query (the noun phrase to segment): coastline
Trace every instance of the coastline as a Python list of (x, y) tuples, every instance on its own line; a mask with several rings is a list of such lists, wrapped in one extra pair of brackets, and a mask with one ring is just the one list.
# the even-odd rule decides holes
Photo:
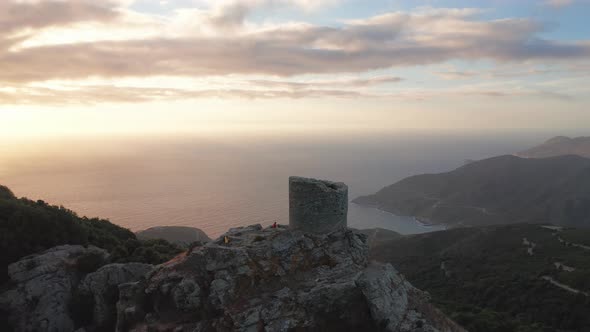
[(366, 208), (371, 208), (376, 210), (382, 213), (386, 213), (395, 217), (410, 218), (419, 226), (425, 228), (436, 228), (441, 227), (441, 230), (445, 230), (449, 229), (449, 225), (442, 223), (435, 223), (429, 220), (422, 219), (416, 216), (407, 216), (399, 215), (387, 210), (383, 209), (379, 205), (375, 204), (362, 204), (351, 201), (350, 203)]
[(413, 219), (419, 224), (425, 227), (443, 226), (446, 229), (450, 228), (448, 227), (449, 226), (443, 223), (435, 223), (429, 220), (424, 218), (422, 220), (420, 217), (412, 216)]

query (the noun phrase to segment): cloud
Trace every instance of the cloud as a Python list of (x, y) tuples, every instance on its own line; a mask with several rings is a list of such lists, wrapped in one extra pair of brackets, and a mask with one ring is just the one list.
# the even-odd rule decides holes
[(196, 0), (192, 2), (196, 4), (200, 7), (208, 9), (221, 7), (230, 8), (237, 5), (241, 5), (252, 10), (259, 8), (283, 8), (287, 7), (294, 8), (298, 8), (307, 11), (311, 11), (335, 5), (343, 1), (341, 0)]
[(264, 81), (259, 84), (250, 83), (249, 87), (208, 88), (197, 89), (160, 88), (102, 85), (90, 85), (77, 87), (69, 86), (63, 86), (58, 88), (38, 87), (0, 88), (0, 104), (7, 105), (36, 105), (40, 104), (58, 106), (81, 105), (91, 105), (109, 103), (135, 103), (199, 99), (203, 98), (260, 100), (265, 99), (308, 99), (313, 98), (350, 99), (363, 98), (373, 100), (386, 100), (408, 102), (416, 102), (462, 98), (482, 98), (499, 99), (512, 98), (519, 99), (529, 97), (537, 99), (565, 101), (573, 101), (574, 97), (566, 93), (558, 91), (554, 88), (531, 88), (516, 86), (495, 87), (491, 86), (470, 86), (436, 89), (430, 88), (379, 92), (367, 90), (331, 88), (323, 88), (305, 85), (293, 87), (294, 82)]
[(377, 77), (357, 79), (326, 80), (320, 81), (311, 81), (305, 82), (287, 81), (265, 80), (250, 80), (249, 83), (266, 88), (281, 88), (295, 90), (324, 88), (328, 87), (347, 88), (355, 88), (370, 87), (387, 84), (401, 82), (403, 79), (399, 77), (387, 76), (380, 77)]
[[(568, 70), (553, 68), (531, 68), (529, 69), (513, 66), (506, 68), (496, 68), (487, 70), (473, 71), (475, 70), (459, 71), (451, 70), (434, 72), (434, 74), (446, 80), (476, 79), (480, 79), (484, 78), (488, 79), (503, 78), (518, 78), (536, 75), (559, 74), (566, 74)], [(579, 71), (576, 75), (585, 74), (583, 71)]]
[(440, 72), (435, 72), (434, 74), (444, 79), (449, 80), (468, 79), (476, 77), (480, 75), (480, 73), (473, 71), (438, 71)]
[[(358, 79), (353, 76), (376, 70), (443, 63), (453, 60), (490, 60), (518, 65), (527, 62), (574, 64), (590, 60), (590, 41), (560, 41), (540, 38), (545, 27), (537, 21), (528, 19), (507, 19), (487, 20), (479, 17), (480, 9), (444, 9), (422, 8), (414, 12), (395, 12), (344, 22), (335, 27), (301, 22), (255, 24), (248, 21), (252, 11), (263, 6), (295, 6), (312, 9), (319, 3), (324, 5), (330, 2), (314, 2), (302, 0), (256, 0), (211, 2), (204, 8), (177, 10), (173, 17), (157, 17), (131, 11), (128, 0), (107, 1), (64, 0), (54, 1), (0, 2), (0, 84), (19, 92), (21, 99), (16, 101), (14, 91), (0, 90), (0, 102), (9, 103), (49, 102), (60, 103), (79, 103), (100, 101), (135, 102), (172, 98), (234, 97), (242, 98), (365, 97), (402, 98), (403, 94), (382, 93), (383, 86), (402, 81), (400, 77), (384, 75)], [(251, 87), (216, 88), (197, 90), (127, 87), (118, 88), (80, 86), (69, 89), (52, 89), (35, 87), (33, 83), (57, 80), (86, 80), (90, 78), (148, 78), (156, 76), (189, 77), (233, 77), (237, 76), (257, 76), (246, 81)], [(104, 31), (98, 38), (89, 38), (88, 31), (80, 28), (80, 24), (99, 24)], [(476, 73), (469, 71), (445, 71), (437, 74), (446, 78), (474, 77)], [(347, 78), (304, 80), (297, 76), (308, 74), (317, 76), (347, 73)], [(83, 33), (69, 42), (53, 42), (46, 35), (66, 35)], [(484, 90), (473, 94), (491, 96), (513, 95), (508, 91)], [(127, 35), (119, 33), (132, 25), (135, 30)], [(31, 43), (38, 36), (42, 42)]]
[(561, 8), (566, 7), (571, 5), (576, 1), (572, 0), (546, 0), (542, 3), (546, 6), (552, 7), (555, 8)]
[(518, 62), (536, 60), (549, 61), (590, 59), (590, 46), (588, 42), (562, 42), (543, 39), (537, 35), (544, 27), (531, 19), (508, 19), (485, 21), (477, 20), (463, 13), (440, 11), (415, 14), (397, 12), (355, 21), (339, 27), (316, 26), (311, 24), (279, 26), (261, 30), (240, 32), (217, 36), (192, 36), (179, 38), (163, 37), (43, 46), (23, 48), (0, 55), (0, 82), (26, 82), (56, 79), (81, 79), (94, 76), (111, 77), (166, 75), (195, 76), (250, 74), (289, 76), (305, 74), (354, 73), (387, 68), (441, 63), (451, 60), (471, 60), (488, 59), (503, 62)]
[(221, 33), (225, 34), (229, 31), (238, 31), (244, 28), (247, 18), (257, 11), (266, 10), (292, 9), (296, 8), (307, 12), (317, 10), (337, 3), (341, 0), (216, 0), (214, 1), (202, 0), (197, 2), (202, 6), (177, 8), (175, 11), (177, 18), (185, 28), (192, 30), (196, 30)]
[(165, 88), (147, 88), (100, 86), (86, 86), (73, 89), (54, 89), (39, 87), (33, 87), (5, 90), (0, 89), (0, 104), (9, 105), (31, 105), (39, 104), (60, 106), (73, 105), (89, 105), (105, 103), (135, 103), (168, 100), (211, 98), (270, 99), (283, 98), (289, 99), (312, 98), (376, 98), (381, 96), (368, 93), (347, 90), (329, 89), (313, 89), (309, 88), (292, 90), (286, 89), (268, 89), (264, 90), (235, 88), (229, 89), (206, 89), (196, 90)]
[(118, 13), (115, 9), (117, 3), (110, 1), (99, 1), (101, 2), (79, 0), (59, 1), (54, 0), (17, 2), (6, 0), (0, 3), (0, 34), (6, 35), (28, 29), (38, 29), (51, 26), (65, 25), (85, 21), (101, 21), (110, 20), (116, 17)]

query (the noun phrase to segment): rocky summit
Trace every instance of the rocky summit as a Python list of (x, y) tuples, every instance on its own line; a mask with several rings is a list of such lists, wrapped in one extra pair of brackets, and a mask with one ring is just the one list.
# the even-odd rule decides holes
[(458, 331), (462, 330), (429, 304), (427, 294), (415, 288), (389, 264), (369, 263), (366, 236), (346, 229), (323, 235), (305, 233), (279, 226), (275, 228), (256, 225), (230, 230), (215, 241), (196, 247), (167, 263), (160, 265), (143, 280), (120, 285), (120, 299), (117, 305), (117, 331), (356, 331)]
[(96, 247), (62, 246), (29, 256), (9, 266), (11, 284), (0, 297), (0, 308), (14, 330), (23, 331), (257, 331), (464, 331), (429, 304), (428, 294), (416, 289), (390, 265), (368, 262), (367, 235), (345, 228), (327, 234), (307, 233), (282, 226), (264, 228), (259, 225), (231, 229), (215, 241), (192, 247), (169, 262), (157, 266), (135, 263), (109, 265), (107, 252)]

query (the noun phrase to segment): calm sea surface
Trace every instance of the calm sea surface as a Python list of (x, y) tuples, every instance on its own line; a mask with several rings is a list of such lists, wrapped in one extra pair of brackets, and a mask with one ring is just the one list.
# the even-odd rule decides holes
[[(135, 231), (158, 225), (181, 225), (198, 227), (214, 237), (231, 227), (252, 224), (288, 223), (288, 177), (292, 175), (307, 176), (345, 182), (349, 185), (349, 199), (374, 192), (407, 176), (423, 173), (448, 171), (464, 164), (466, 159), (477, 159), (516, 152), (548, 138), (547, 134), (534, 133), (520, 134), (426, 134), (422, 132), (405, 132), (396, 134), (311, 136), (299, 135), (170, 138), (162, 137), (94, 139), (13, 140), (0, 142), (0, 183), (8, 186), (18, 195), (66, 206), (82, 215), (103, 217)], [(409, 217), (402, 217), (350, 203), (349, 226), (360, 228), (383, 227), (407, 234), (431, 231), (441, 228), (422, 226)]]

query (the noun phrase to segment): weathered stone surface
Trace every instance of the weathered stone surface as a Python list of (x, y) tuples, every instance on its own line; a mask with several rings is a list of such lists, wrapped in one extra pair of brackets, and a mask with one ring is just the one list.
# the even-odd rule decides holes
[(117, 313), (116, 331), (127, 331), (130, 329), (131, 325), (140, 320), (146, 319), (146, 314), (142, 309), (142, 305), (145, 300), (145, 294), (143, 285), (138, 282), (131, 282), (119, 285), (119, 299), (116, 305)]
[(443, 316), (431, 321), (433, 309), (424, 293), (414, 288), (390, 266), (370, 264), (367, 259), (368, 251), (365, 235), (344, 229), (328, 234), (309, 233), (284, 227), (270, 228), (255, 226), (232, 229), (218, 239), (160, 266), (143, 281), (119, 285), (120, 299), (118, 305), (118, 331), (288, 331), (293, 330), (326, 331), (462, 331)]
[[(54, 248), (37, 255), (26, 257), (8, 268), (13, 288), (0, 295), (0, 319), (6, 312), (17, 331), (148, 331), (152, 332), (165, 331), (325, 331), (458, 332), (463, 330), (429, 304), (427, 294), (416, 289), (391, 266), (368, 262), (367, 236), (346, 228), (346, 207), (337, 204), (334, 198), (331, 211), (316, 210), (314, 201), (302, 206), (306, 212), (298, 216), (307, 218), (302, 227), (263, 227), (259, 225), (233, 228), (216, 240), (196, 246), (166, 263), (155, 267), (137, 263), (104, 265), (108, 255), (104, 250), (92, 247), (64, 246)], [(314, 186), (325, 186), (345, 203), (345, 189), (318, 181)], [(295, 190), (301, 195), (306, 190)]]
[(138, 263), (129, 263), (127, 264), (111, 264), (103, 266), (95, 272), (89, 274), (83, 279), (78, 292), (81, 294), (86, 294), (92, 297), (94, 307), (93, 311), (92, 328), (100, 330), (113, 330), (116, 322), (116, 306), (119, 296), (118, 285), (139, 280), (153, 269), (153, 265)]
[(38, 254), (26, 257), (8, 266), (8, 273), (15, 287), (0, 295), (0, 307), (9, 313), (9, 319), (17, 331), (75, 331), (75, 321), (70, 317), (69, 306), (73, 292), (85, 271), (95, 269), (106, 261), (108, 255), (104, 250), (94, 247), (86, 247), (75, 245), (65, 245), (50, 249)]
[(293, 229), (299, 229), (304, 232), (317, 233), (329, 233), (341, 229), (346, 228), (347, 224), (348, 200), (348, 187), (343, 183), (339, 183), (300, 177), (289, 177), (289, 226)]

